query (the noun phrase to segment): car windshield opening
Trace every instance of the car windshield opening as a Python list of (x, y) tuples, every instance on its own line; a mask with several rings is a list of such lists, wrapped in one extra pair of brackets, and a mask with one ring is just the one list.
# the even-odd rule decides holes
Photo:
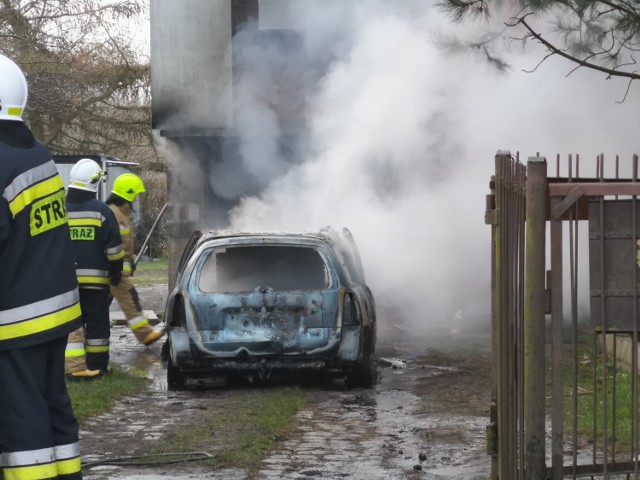
[(214, 249), (210, 252), (204, 264), (200, 274), (199, 287), (201, 291), (209, 293), (220, 292), (236, 292), (251, 291), (259, 287), (283, 291), (294, 290), (315, 290), (327, 288), (328, 284), (325, 262), (317, 250), (308, 247), (286, 246), (243, 246)]

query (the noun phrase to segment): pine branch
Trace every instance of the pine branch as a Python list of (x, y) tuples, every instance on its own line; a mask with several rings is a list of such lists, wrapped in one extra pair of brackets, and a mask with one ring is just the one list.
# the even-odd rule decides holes
[(569, 54), (563, 50), (560, 49), (545, 39), (542, 35), (538, 33), (527, 23), (526, 18), (528, 14), (518, 19), (517, 23), (522, 24), (529, 33), (530, 36), (534, 38), (547, 48), (552, 53), (545, 58), (545, 59), (553, 55), (558, 55), (567, 59), (577, 64), (576, 68), (583, 67), (606, 73), (610, 77), (614, 76), (628, 78), (635, 80), (640, 79), (640, 75), (636, 73), (632, 72), (617, 70), (614, 68), (609, 68), (590, 62)]
[(443, 0), (436, 3), (436, 7), (442, 11), (456, 23), (461, 23), (465, 18), (470, 17), (486, 16), (489, 12), (487, 4), (485, 0)]

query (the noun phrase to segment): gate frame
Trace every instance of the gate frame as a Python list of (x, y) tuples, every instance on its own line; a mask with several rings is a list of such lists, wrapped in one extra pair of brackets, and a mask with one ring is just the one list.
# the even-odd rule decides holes
[[(565, 476), (604, 475), (607, 479), (609, 473), (635, 473), (638, 479), (638, 461), (615, 464), (608, 469), (606, 437), (604, 463), (581, 466), (571, 466), (563, 466), (563, 338), (563, 221), (588, 220), (588, 201), (597, 197), (603, 201), (606, 196), (631, 196), (636, 202), (640, 192), (638, 177), (638, 155), (633, 155), (632, 179), (618, 179), (619, 160), (616, 156), (616, 179), (606, 179), (603, 174), (604, 156), (598, 155), (598, 176), (594, 179), (573, 178), (574, 158), (568, 156), (569, 174), (567, 178), (559, 177), (560, 157), (556, 157), (556, 177), (549, 177), (546, 157), (529, 157), (525, 175), (524, 192), (517, 193), (523, 187), (518, 156), (514, 157), (507, 151), (498, 151), (495, 158), (496, 173), (491, 182), (491, 193), (487, 196), (485, 222), (492, 226), (491, 254), (492, 260), (492, 386), (491, 423), (487, 428), (488, 453), (492, 455), (491, 480), (562, 480)], [(545, 409), (545, 315), (550, 315), (552, 383), (551, 420), (551, 467), (546, 466)], [(550, 225), (551, 270), (545, 273), (546, 253), (546, 223)], [(606, 354), (606, 335), (602, 332), (603, 355)], [(526, 239), (522, 239), (521, 221), (526, 225)], [(579, 172), (579, 156), (575, 157), (575, 168)], [(516, 198), (515, 206), (507, 201)], [(522, 257), (527, 261), (522, 269)], [(575, 300), (572, 293), (572, 313)], [(511, 348), (508, 341), (513, 341), (515, 345)], [(516, 195), (508, 196), (509, 189)]]

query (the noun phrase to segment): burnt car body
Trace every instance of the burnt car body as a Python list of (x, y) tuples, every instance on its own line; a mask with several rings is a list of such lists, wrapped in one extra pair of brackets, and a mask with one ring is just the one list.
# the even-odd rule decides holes
[(206, 386), (222, 375), (239, 374), (249, 379), (267, 379), (274, 373), (314, 371), (333, 376), (343, 376), (351, 386), (372, 387), (377, 381), (378, 375), (375, 357), (376, 325), (374, 296), (365, 282), (359, 254), (349, 230), (344, 229), (339, 233), (329, 227), (315, 233), (283, 233), (195, 232), (185, 249), (177, 271), (175, 285), (167, 299), (164, 320), (167, 327), (166, 355), (168, 388), (174, 390), (191, 385)]

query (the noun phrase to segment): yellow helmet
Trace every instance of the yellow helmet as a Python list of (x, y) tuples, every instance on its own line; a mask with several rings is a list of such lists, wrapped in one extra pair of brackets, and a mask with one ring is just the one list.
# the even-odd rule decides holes
[(130, 173), (125, 173), (117, 177), (114, 182), (112, 192), (129, 202), (133, 202), (139, 193), (144, 193), (146, 190), (142, 181), (137, 175)]

